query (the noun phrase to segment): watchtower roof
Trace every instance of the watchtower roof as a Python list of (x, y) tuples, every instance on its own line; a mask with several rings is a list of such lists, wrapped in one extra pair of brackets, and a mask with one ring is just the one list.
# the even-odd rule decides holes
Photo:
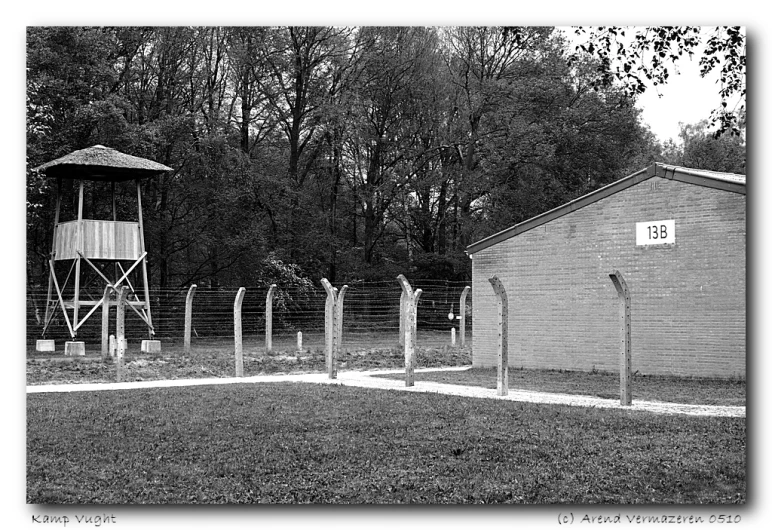
[(95, 145), (88, 148), (76, 151), (54, 160), (38, 166), (35, 170), (44, 172), (47, 177), (58, 177), (102, 181), (122, 181), (146, 178), (168, 171), (172, 171), (172, 168), (150, 160), (126, 154), (111, 148), (100, 145)]

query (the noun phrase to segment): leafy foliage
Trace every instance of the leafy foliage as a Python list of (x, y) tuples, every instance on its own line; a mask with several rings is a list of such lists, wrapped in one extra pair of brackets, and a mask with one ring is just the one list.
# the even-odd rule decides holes
[[(619, 27), (612, 26), (592, 28), (576, 27), (574, 33), (587, 39), (575, 47), (575, 53), (569, 58), (572, 64), (579, 62), (583, 54), (598, 59), (597, 75), (593, 87), (608, 87), (619, 81), (623, 90), (630, 96), (644, 93), (647, 88), (644, 78), (651, 82), (655, 88), (667, 82), (673, 67), (686, 55), (693, 57), (703, 42), (705, 29), (692, 26)], [(700, 57), (700, 72), (703, 77), (719, 67), (720, 88), (718, 92), (720, 103), (711, 113), (710, 125), (716, 128), (716, 138), (725, 132), (739, 136), (742, 119), (745, 111), (746, 82), (745, 78), (746, 66), (745, 31), (743, 27), (731, 26), (714, 27), (704, 43), (704, 49)], [(739, 99), (735, 108), (729, 108), (729, 102), (735, 96)]]
[[(471, 266), (462, 253), (470, 243), (640, 169), (632, 163), (653, 161), (660, 149), (632, 106), (635, 90), (596, 80), (611, 52), (598, 59), (570, 54), (564, 39), (550, 27), (277, 27), (30, 27), (27, 32), (28, 168), (98, 143), (171, 166), (175, 172), (148, 180), (141, 189), (151, 286), (174, 290), (194, 283), (209, 286), (255, 284), (263, 279), (265, 259), (275, 259), (296, 268), (296, 276), (311, 280), (393, 279), (398, 273), (413, 272), (423, 277), (469, 277)], [(28, 170), (28, 278), (32, 285), (46, 284), (56, 186)], [(691, 28), (673, 28), (652, 33), (624, 58), (630, 64), (647, 59), (649, 40), (657, 58), (646, 72), (665, 75), (667, 54), (694, 49)], [(730, 57), (720, 63), (732, 75), (744, 65), (743, 34), (728, 30), (709, 42), (707, 57)], [(119, 218), (135, 216), (135, 195), (119, 188)], [(95, 214), (103, 210), (104, 190), (87, 184), (85, 199)], [(597, 54), (617, 36), (605, 27), (591, 51)], [(64, 182), (65, 206), (73, 202), (72, 184)], [(727, 84), (728, 95), (745, 87)]]
[(680, 145), (669, 141), (664, 147), (665, 160), (669, 163), (693, 168), (742, 174), (746, 174), (746, 147), (743, 137), (726, 135), (718, 137), (708, 132), (709, 123), (706, 119), (694, 125), (681, 124), (680, 139)]

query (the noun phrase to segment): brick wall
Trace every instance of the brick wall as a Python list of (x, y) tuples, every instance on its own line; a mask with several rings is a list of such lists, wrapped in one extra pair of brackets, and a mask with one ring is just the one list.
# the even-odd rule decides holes
[[(473, 364), (482, 367), (496, 366), (497, 328), (496, 299), (488, 278), (498, 274), (509, 297), (509, 366), (531, 368), (619, 371), (620, 330), (617, 294), (608, 274), (619, 269), (632, 293), (632, 369), (641, 373), (718, 377), (745, 376), (745, 253), (745, 195), (657, 177), (653, 177), (589, 205), (473, 254)], [(635, 222), (675, 219), (675, 244), (636, 247)]]

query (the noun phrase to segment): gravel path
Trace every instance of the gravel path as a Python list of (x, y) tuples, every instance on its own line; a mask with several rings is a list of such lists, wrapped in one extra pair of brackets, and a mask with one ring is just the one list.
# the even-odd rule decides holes
[[(675, 404), (677, 403), (634, 401), (632, 405), (627, 407), (621, 405), (619, 401), (588, 396), (537, 392), (510, 389), (507, 396), (498, 396), (494, 389), (421, 381), (416, 381), (414, 387), (406, 387), (404, 381), (371, 376), (389, 373), (404, 373), (403, 369), (372, 371), (348, 371), (338, 372), (338, 378), (333, 380), (328, 379), (326, 374), (287, 374), (263, 375), (238, 378), (183, 379), (175, 380), (141, 381), (118, 383), (92, 383), (26, 386), (27, 394), (38, 393), (92, 391), (183, 386), (194, 386), (220, 384), (275, 382), (300, 382), (386, 389), (410, 392), (438, 393), (451, 395), (512, 401), (603, 408), (613, 408), (667, 414), (678, 414), (702, 416), (715, 416), (746, 417), (745, 407)], [(440, 370), (465, 370), (469, 367), (456, 368), (418, 369), (416, 373)]]

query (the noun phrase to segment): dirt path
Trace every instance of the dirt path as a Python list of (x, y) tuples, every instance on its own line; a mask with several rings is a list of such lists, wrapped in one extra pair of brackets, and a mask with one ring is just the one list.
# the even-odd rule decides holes
[[(300, 382), (386, 389), (410, 392), (438, 393), (451, 395), (512, 401), (603, 408), (614, 408), (645, 412), (707, 416), (746, 417), (745, 407), (727, 406), (694, 405), (660, 402), (633, 401), (633, 405), (626, 407), (622, 406), (619, 401), (588, 396), (537, 392), (511, 389), (507, 396), (496, 396), (496, 390), (476, 387), (421, 381), (416, 381), (414, 387), (406, 387), (403, 381), (376, 377), (372, 375), (391, 373), (403, 373), (403, 369), (372, 371), (343, 371), (338, 373), (338, 379), (329, 380), (325, 374), (287, 374), (263, 375), (240, 378), (189, 379), (127, 382), (123, 383), (92, 383), (26, 386), (27, 394), (38, 393), (90, 391), (223, 384), (273, 382)], [(455, 368), (418, 369), (415, 373), (443, 370), (465, 370), (469, 367)]]

